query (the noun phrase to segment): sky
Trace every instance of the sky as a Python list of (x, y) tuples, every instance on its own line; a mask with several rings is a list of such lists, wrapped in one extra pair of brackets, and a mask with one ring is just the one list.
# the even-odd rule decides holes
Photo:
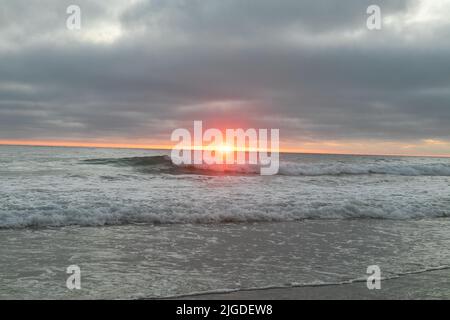
[[(450, 155), (450, 0), (146, 0), (94, 0), (43, 0), (39, 1), (3, 0), (0, 6), (0, 144), (15, 144), (153, 147), (171, 146), (170, 133), (176, 128), (192, 128), (194, 120), (202, 120), (207, 128), (280, 128), (281, 148), (286, 151), (372, 154)], [(380, 6), (382, 19), (381, 30), (368, 30), (366, 8), (373, 4)], [(81, 10), (81, 30), (67, 29), (67, 6), (77, 4)]]

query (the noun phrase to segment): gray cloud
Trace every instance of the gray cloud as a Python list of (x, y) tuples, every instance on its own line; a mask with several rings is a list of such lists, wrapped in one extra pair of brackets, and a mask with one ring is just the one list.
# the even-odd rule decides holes
[(8, 1), (1, 7), (0, 16), (0, 139), (121, 137), (128, 138), (148, 136), (167, 140), (171, 130), (194, 119), (204, 120), (211, 125), (222, 124), (280, 127), (284, 137), (315, 140), (375, 139), (395, 141), (422, 139), (450, 139), (450, 74), (447, 69), (450, 64), (450, 23), (444, 17), (450, 13), (450, 5), (427, 8), (436, 15), (423, 15), (420, 1), (376, 1), (381, 8), (385, 23), (381, 31), (368, 31), (365, 26), (367, 6), (374, 1), (344, 1), (194, 0), (137, 1), (127, 5), (119, 1), (78, 1), (82, 11), (83, 30), (72, 32), (65, 28), (65, 8), (72, 2), (47, 0), (38, 4), (27, 1)]

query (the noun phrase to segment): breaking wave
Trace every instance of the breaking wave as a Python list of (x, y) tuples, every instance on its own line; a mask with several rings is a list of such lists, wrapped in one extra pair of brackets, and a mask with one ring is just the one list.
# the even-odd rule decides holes
[(410, 176), (450, 176), (450, 165), (441, 163), (423, 164), (385, 164), (381, 165), (375, 164), (348, 164), (304, 165), (292, 163), (293, 164), (281, 164), (280, 169), (280, 174), (287, 175), (321, 176), (324, 175), (356, 175), (379, 174), (389, 175)]
[[(19, 172), (14, 176), (9, 176), (0, 193), (0, 228), (60, 227), (73, 225), (94, 226), (133, 224), (177, 224), (299, 221), (307, 219), (388, 219), (399, 220), (450, 217), (450, 163), (445, 160), (433, 159), (351, 158), (332, 161), (318, 157), (311, 159), (281, 162), (279, 176), (259, 179), (259, 166), (178, 166), (172, 163), (170, 156), (155, 156), (124, 158), (113, 158), (61, 161), (57, 170), (36, 174)], [(38, 161), (33, 169), (40, 173), (42, 163)]]
[[(450, 176), (450, 164), (442, 163), (413, 164), (409, 163), (386, 163), (382, 164), (370, 163), (344, 163), (340, 162), (332, 163), (302, 163), (285, 161), (281, 161), (278, 174), (286, 176), (324, 176), (328, 175), (332, 176), (345, 175), (366, 175), (373, 174), (407, 176)], [(162, 156), (137, 157), (129, 158), (91, 159), (82, 161), (87, 164), (100, 165), (128, 166), (137, 168), (145, 172), (154, 173), (158, 172), (172, 174), (186, 174), (213, 175), (217, 174), (238, 175), (256, 175), (260, 173), (260, 165), (254, 165), (179, 165), (174, 165), (169, 156)]]
[(45, 208), (29, 208), (20, 212), (12, 210), (5, 212), (0, 211), (0, 229), (30, 228), (75, 226), (98, 226), (140, 224), (212, 224), (235, 223), (274, 222), (289, 222), (307, 220), (337, 220), (360, 219), (399, 220), (442, 218), (450, 217), (449, 202), (434, 203), (420, 207), (415, 204), (411, 205), (396, 203), (387, 203), (382, 206), (366, 202), (348, 201), (341, 203), (330, 203), (323, 205), (316, 203), (305, 204), (303, 207), (299, 204), (288, 206), (280, 204), (271, 205), (267, 203), (260, 207), (251, 204), (235, 203), (230, 199), (227, 206), (221, 202), (216, 208), (212, 208), (210, 203), (199, 208), (192, 204), (190, 208), (185, 204), (165, 203), (161, 201), (149, 201), (146, 205), (142, 202), (133, 205), (124, 201), (96, 208), (94, 202), (74, 208), (65, 208), (61, 206), (51, 205)]
[(156, 156), (140, 157), (124, 158), (94, 159), (84, 160), (83, 162), (88, 164), (101, 165), (127, 166), (134, 167), (142, 172), (151, 173), (183, 174), (214, 175), (253, 175), (261, 173), (259, 165), (235, 165), (231, 164), (217, 165), (209, 165), (205, 164), (197, 165), (175, 165), (168, 155), (163, 156)]

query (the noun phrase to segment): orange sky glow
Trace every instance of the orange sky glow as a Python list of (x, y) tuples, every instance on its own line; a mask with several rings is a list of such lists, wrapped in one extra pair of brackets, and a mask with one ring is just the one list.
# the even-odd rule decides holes
[[(450, 142), (430, 139), (426, 139), (409, 143), (395, 142), (371, 141), (327, 141), (307, 142), (297, 143), (290, 141), (280, 142), (280, 152), (305, 153), (353, 154), (365, 155), (390, 155), (423, 156), (450, 157)], [(170, 149), (176, 144), (174, 143), (135, 141), (115, 141), (91, 140), (93, 141), (71, 140), (0, 140), (0, 145), (40, 146), (71, 147), (115, 148), (146, 149)]]

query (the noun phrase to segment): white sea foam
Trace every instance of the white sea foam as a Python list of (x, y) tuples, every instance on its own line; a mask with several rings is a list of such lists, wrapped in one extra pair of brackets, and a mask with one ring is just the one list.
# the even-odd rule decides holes
[(36, 149), (19, 149), (24, 154), (8, 153), (3, 155), (0, 170), (2, 181), (0, 188), (0, 228), (14, 228), (76, 225), (91, 226), (137, 223), (156, 223), (160, 224), (245, 222), (264, 221), (289, 221), (307, 219), (411, 219), (445, 217), (450, 216), (450, 159), (369, 157), (313, 156), (297, 155), (283, 158), (279, 176), (261, 177), (257, 166), (232, 166), (227, 168), (210, 166), (184, 167), (174, 166), (166, 155), (155, 154), (146, 155), (149, 151), (134, 151), (131, 157), (125, 157), (133, 151), (126, 150), (82, 150), (58, 149), (56, 154), (49, 157), (46, 150)]
[(416, 203), (399, 202), (373, 203), (357, 201), (333, 202), (324, 203), (316, 202), (307, 203), (291, 202), (287, 204), (279, 203), (263, 203), (262, 207), (255, 203), (246, 204), (241, 201), (237, 202), (230, 199), (227, 207), (222, 202), (216, 207), (209, 201), (200, 201), (201, 207), (180, 201), (176, 203), (166, 203), (150, 201), (146, 205), (142, 200), (132, 205), (126, 201), (96, 208), (95, 202), (69, 208), (62, 205), (58, 206), (56, 202), (45, 207), (36, 207), (23, 210), (1, 208), (0, 213), (0, 228), (9, 228), (77, 225), (88, 226), (95, 226), (137, 223), (174, 224), (185, 223), (211, 223), (273, 221), (291, 221), (307, 219), (408, 219), (446, 217), (450, 216), (449, 201), (433, 202), (421, 205)]
[[(359, 175), (378, 174), (389, 175), (412, 176), (450, 176), (450, 165), (440, 163), (418, 164), (384, 164), (380, 165), (374, 164), (344, 164), (340, 163), (324, 164), (302, 164), (290, 162), (281, 162), (278, 175), (293, 176), (314, 176), (337, 175)], [(257, 165), (208, 165), (204, 164), (202, 165), (180, 166), (180, 168), (191, 168), (200, 174), (207, 171), (235, 174), (259, 174), (261, 168)]]
[(310, 176), (333, 175), (355, 175), (378, 174), (392, 175), (409, 176), (450, 176), (450, 165), (441, 163), (413, 164), (398, 163), (396, 164), (374, 164), (370, 163), (362, 164), (361, 163), (355, 164), (332, 163), (324, 164), (309, 164), (307, 165), (295, 163), (282, 163), (280, 170), (280, 174), (285, 175), (299, 175)]

